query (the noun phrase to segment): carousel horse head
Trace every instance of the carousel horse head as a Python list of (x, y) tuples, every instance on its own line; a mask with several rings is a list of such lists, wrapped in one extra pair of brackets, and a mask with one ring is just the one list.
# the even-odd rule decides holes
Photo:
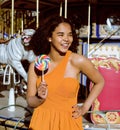
[(35, 32), (35, 30), (33, 29), (24, 29), (21, 35), (22, 43), (24, 46), (29, 46), (29, 42), (31, 39), (31, 38)]

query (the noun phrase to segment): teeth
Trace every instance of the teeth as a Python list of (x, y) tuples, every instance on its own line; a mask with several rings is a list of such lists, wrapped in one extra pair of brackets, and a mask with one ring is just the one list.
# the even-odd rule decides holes
[(69, 45), (67, 44), (61, 44), (66, 47)]

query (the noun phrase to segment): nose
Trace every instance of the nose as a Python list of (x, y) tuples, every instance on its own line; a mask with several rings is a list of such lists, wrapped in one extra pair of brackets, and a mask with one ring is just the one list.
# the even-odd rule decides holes
[(68, 41), (69, 37), (68, 39), (68, 36), (64, 36), (63, 40), (66, 41)]

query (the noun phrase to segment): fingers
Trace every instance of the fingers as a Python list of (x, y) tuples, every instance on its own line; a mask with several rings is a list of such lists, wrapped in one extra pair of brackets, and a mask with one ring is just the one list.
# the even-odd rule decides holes
[(39, 96), (44, 99), (46, 98), (47, 94), (47, 88), (40, 87), (42, 88), (38, 89), (38, 96)]
[(38, 88), (38, 96), (41, 98), (46, 99), (48, 92), (47, 84), (45, 82), (41, 82), (40, 86)]
[(72, 113), (72, 117), (76, 119), (77, 118), (78, 118), (83, 115), (83, 111), (81, 106), (78, 106), (77, 104), (72, 107), (73, 109)]

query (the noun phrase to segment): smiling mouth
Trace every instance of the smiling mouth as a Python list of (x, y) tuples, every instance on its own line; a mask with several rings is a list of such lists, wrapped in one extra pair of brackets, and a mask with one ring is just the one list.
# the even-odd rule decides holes
[(69, 46), (69, 44), (67, 43), (61, 44), (63, 46), (61, 47), (68, 48)]

